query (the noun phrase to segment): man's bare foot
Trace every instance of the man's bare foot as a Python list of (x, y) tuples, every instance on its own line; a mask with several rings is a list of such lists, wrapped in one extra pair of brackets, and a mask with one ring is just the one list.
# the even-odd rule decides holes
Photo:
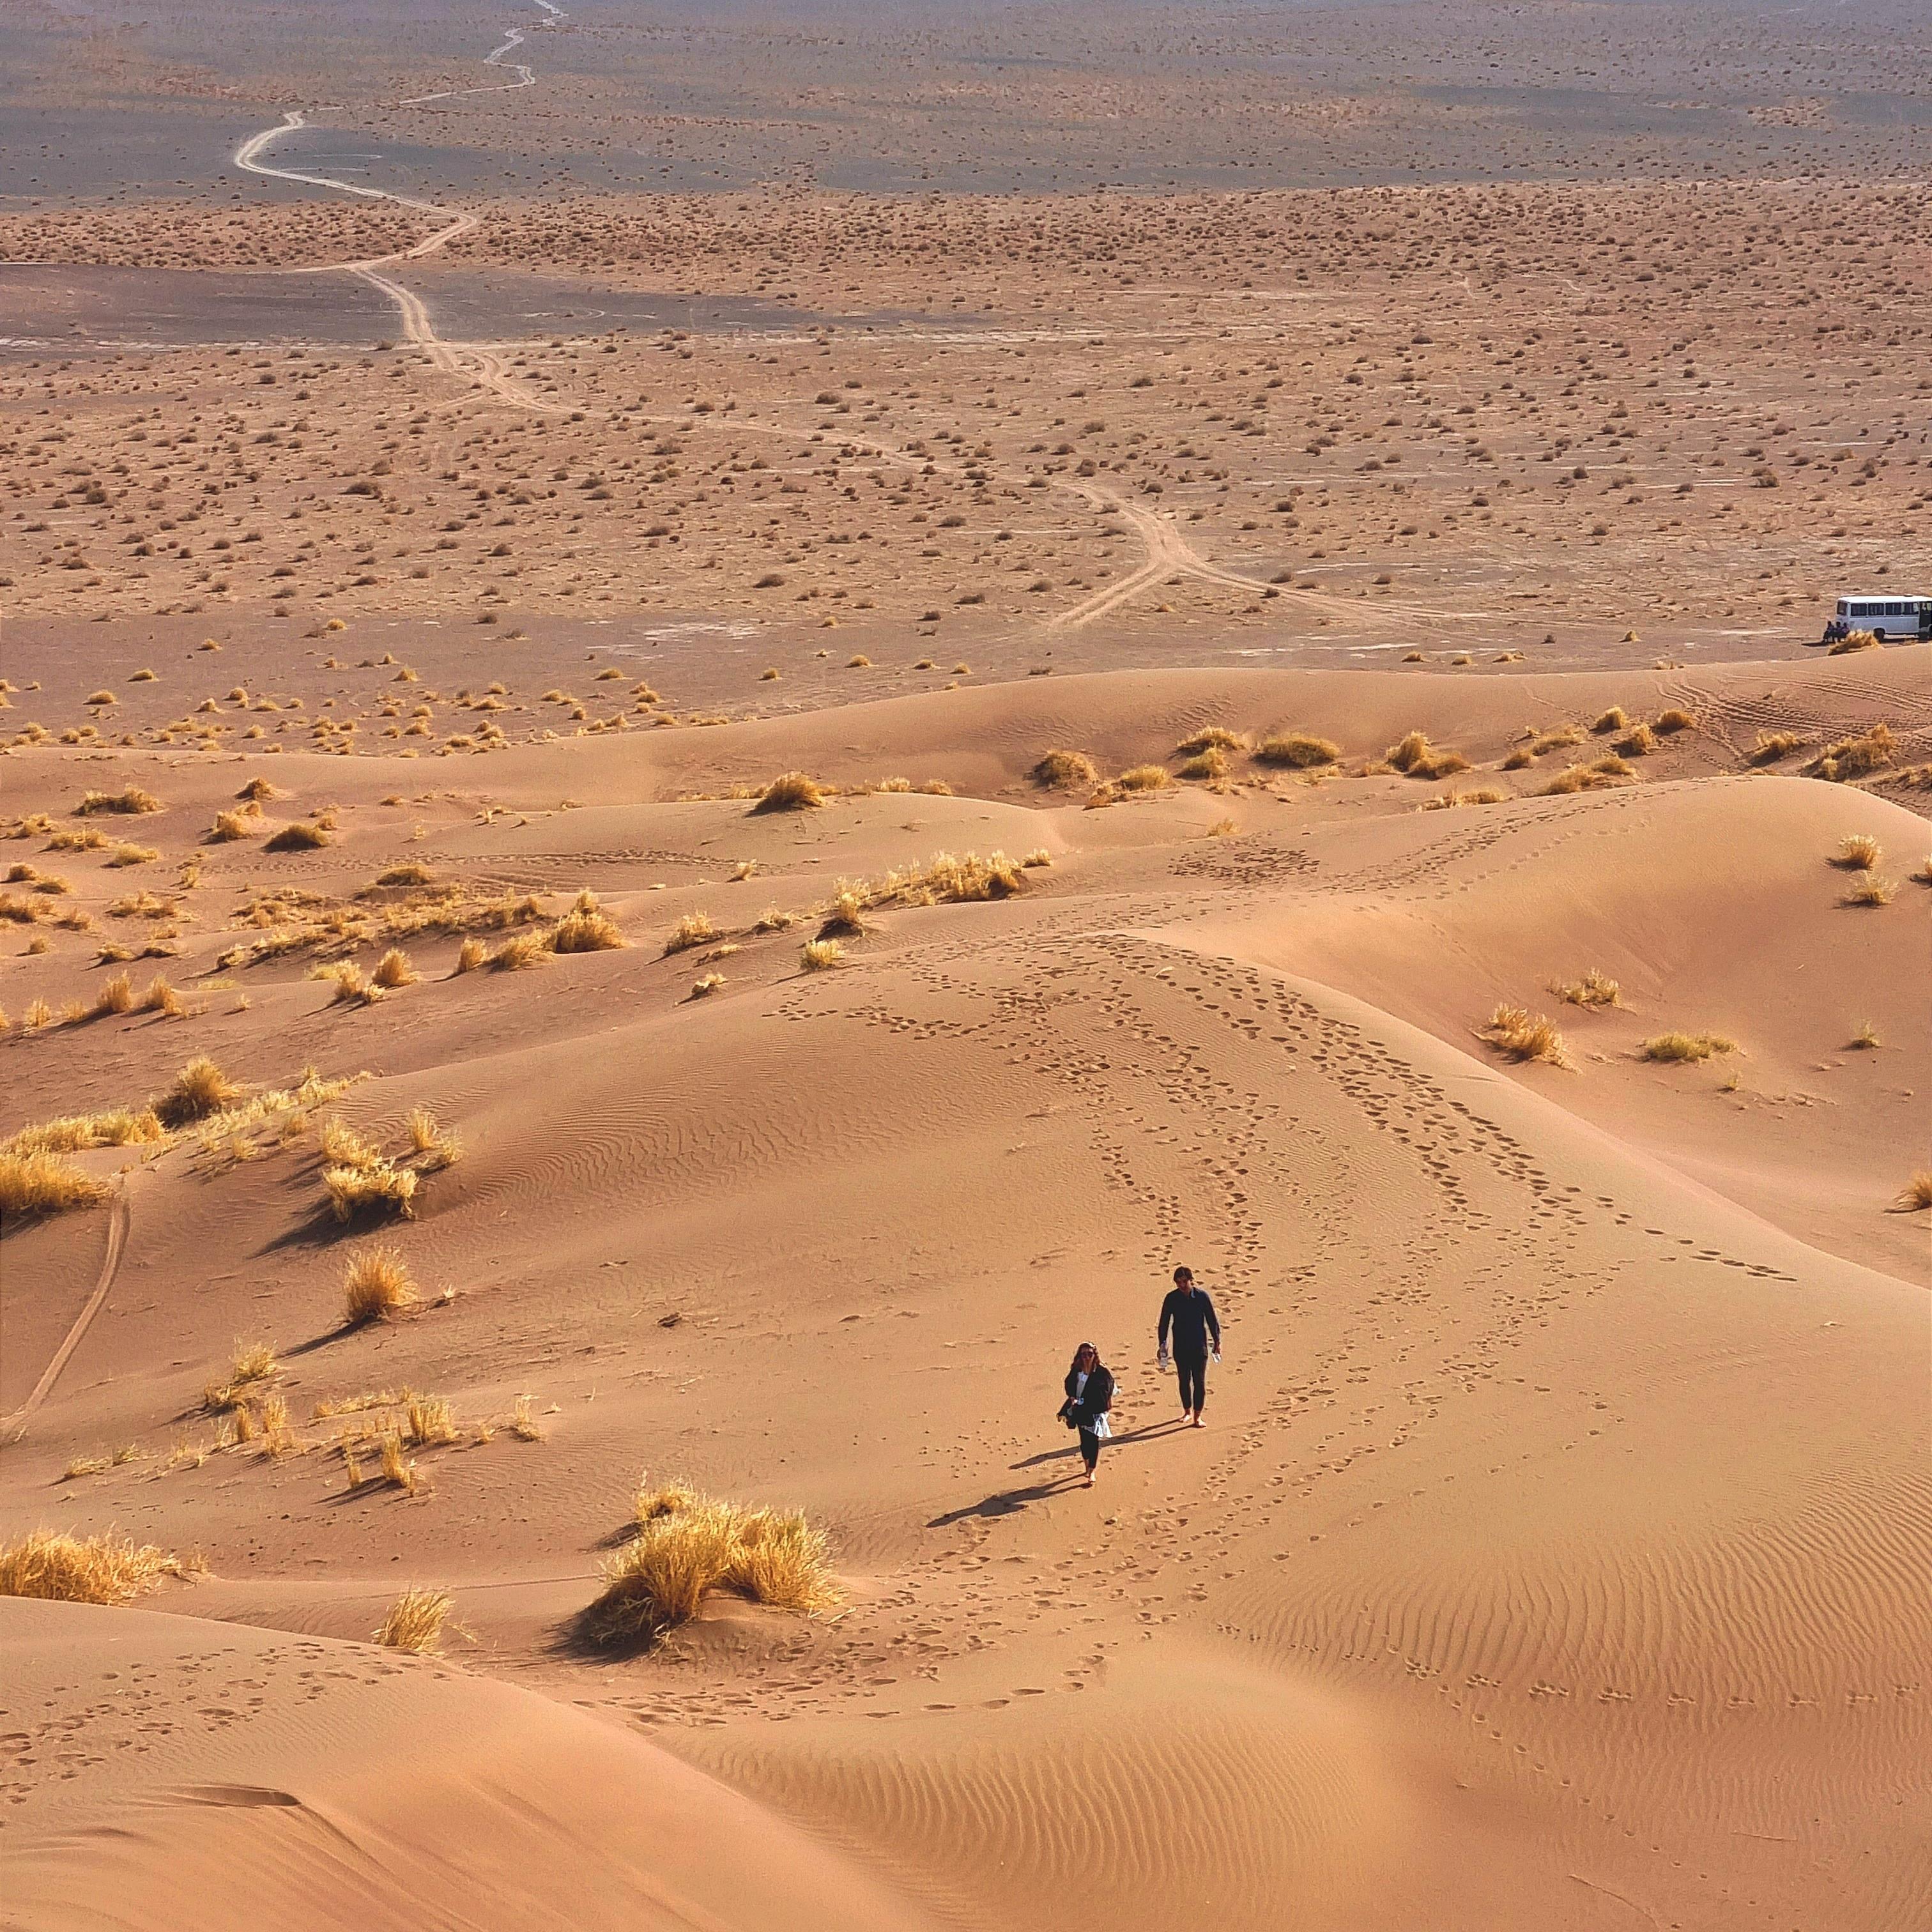
[(1204, 1426), (1202, 1416), (1196, 1412), (1192, 1417), (1192, 1426), (1197, 1428)]
[(1096, 1476), (1094, 1472), (1089, 1471), (1084, 1476), (1084, 1485), (1090, 1488), (1096, 1485)]

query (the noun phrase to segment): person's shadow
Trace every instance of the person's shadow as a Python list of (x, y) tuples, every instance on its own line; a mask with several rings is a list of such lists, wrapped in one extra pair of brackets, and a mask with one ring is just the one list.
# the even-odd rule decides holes
[[(1082, 1486), (1082, 1472), (1076, 1472), (1058, 1480), (993, 1492), (979, 1501), (932, 1519), (926, 1527), (943, 1528), (968, 1519), (992, 1519), (1018, 1512), (1028, 1504), (1046, 1498), (1067, 1489)], [(1178, 1418), (1154, 1424), (1108, 1438), (1108, 1448), (1124, 1447), (1162, 1436), (1188, 1425)], [(1079, 1457), (1077, 1444), (1028, 1457), (1010, 1466), (1017, 1472)]]

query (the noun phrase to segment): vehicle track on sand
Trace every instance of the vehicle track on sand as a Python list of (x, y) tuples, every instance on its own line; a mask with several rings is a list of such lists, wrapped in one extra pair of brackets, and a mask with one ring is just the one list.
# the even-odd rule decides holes
[(37, 1384), (20, 1408), (0, 1421), (0, 1442), (16, 1443), (23, 1437), (32, 1417), (46, 1399), (100, 1310), (117, 1276), (131, 1222), (130, 1180), (124, 1179), (110, 1209), (107, 1244), (95, 1286)]

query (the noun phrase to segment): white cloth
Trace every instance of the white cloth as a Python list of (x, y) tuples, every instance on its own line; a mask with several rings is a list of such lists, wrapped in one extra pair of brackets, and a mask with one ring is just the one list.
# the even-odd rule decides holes
[[(1103, 1411), (1081, 1426), (1099, 1440), (1111, 1439), (1111, 1430), (1107, 1414)], [(1077, 1405), (1082, 1399), (1089, 1376), (1086, 1371), (1076, 1373), (1073, 1399)]]

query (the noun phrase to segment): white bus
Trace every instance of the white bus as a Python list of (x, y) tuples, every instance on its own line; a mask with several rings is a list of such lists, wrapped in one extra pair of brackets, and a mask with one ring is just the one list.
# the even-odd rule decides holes
[(1869, 631), (1879, 640), (1932, 640), (1932, 597), (1856, 595), (1840, 596), (1822, 642), (1834, 643), (1852, 631)]

